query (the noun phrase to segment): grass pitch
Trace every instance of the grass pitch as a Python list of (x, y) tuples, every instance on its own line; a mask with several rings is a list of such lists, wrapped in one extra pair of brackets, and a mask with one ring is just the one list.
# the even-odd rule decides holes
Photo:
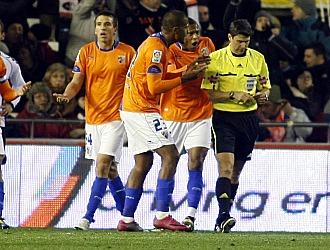
[(120, 233), (113, 230), (101, 230), (79, 231), (68, 229), (43, 229), (11, 228), (10, 230), (0, 230), (0, 249), (99, 249), (132, 249), (136, 250), (141, 249), (169, 250), (176, 249), (183, 250), (202, 249), (200, 250), (209, 249), (217, 250), (228, 249), (275, 249), (279, 250), (286, 249), (306, 250), (317, 249), (330, 249), (330, 234), (308, 233), (263, 233), (233, 232), (229, 234), (222, 234), (210, 232), (177, 233), (167, 232)]

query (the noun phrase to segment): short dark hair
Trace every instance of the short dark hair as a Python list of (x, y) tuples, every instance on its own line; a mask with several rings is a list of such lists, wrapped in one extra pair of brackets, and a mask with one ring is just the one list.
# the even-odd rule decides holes
[(323, 55), (323, 56), (326, 61), (326, 50), (323, 44), (321, 43), (314, 43), (312, 44), (311, 44), (304, 48), (306, 49), (304, 50), (308, 49), (312, 49), (314, 51), (315, 55), (320, 56), (318, 55)]
[(116, 14), (113, 13), (109, 11), (104, 10), (106, 11), (102, 11), (98, 13), (95, 17), (94, 22), (94, 26), (96, 26), (96, 19), (100, 16), (105, 16), (112, 17), (113, 21), (113, 25), (114, 27), (118, 27), (118, 16), (117, 18)]
[(166, 31), (168, 31), (173, 28), (176, 27), (181, 27), (185, 25), (185, 20), (187, 20), (187, 17), (185, 13), (181, 11), (177, 10), (173, 10), (166, 13), (165, 14), (162, 20), (162, 29)]
[(245, 19), (238, 19), (231, 22), (229, 29), (229, 34), (233, 37), (237, 35), (243, 35), (249, 37), (253, 34), (253, 31), (251, 26), (249, 22)]

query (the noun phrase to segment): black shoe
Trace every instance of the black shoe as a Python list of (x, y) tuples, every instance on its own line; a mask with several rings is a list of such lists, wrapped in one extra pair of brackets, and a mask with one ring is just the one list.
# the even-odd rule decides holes
[(10, 228), (9, 225), (7, 225), (4, 219), (5, 218), (0, 217), (0, 229), (9, 229)]
[(222, 220), (218, 220), (217, 218), (217, 221), (215, 225), (214, 231), (216, 232), (225, 233), (229, 233), (231, 229), (235, 226), (236, 222), (236, 219), (230, 216), (229, 216)]

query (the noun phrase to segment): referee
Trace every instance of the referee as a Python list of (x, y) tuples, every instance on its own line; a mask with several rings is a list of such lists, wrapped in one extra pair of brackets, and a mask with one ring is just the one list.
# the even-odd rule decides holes
[(256, 51), (248, 47), (252, 33), (252, 28), (248, 21), (244, 19), (239, 19), (234, 21), (230, 24), (228, 37), (229, 41), (229, 45), (210, 54), (211, 62), (206, 71), (203, 83), (201, 88), (208, 90), (209, 96), (213, 104), (214, 111), (212, 121), (215, 153), (218, 163), (219, 176), (216, 183), (216, 194), (219, 207), (219, 211), (214, 230), (218, 232), (228, 233), (236, 222), (235, 218), (230, 216), (230, 209), (236, 194), (238, 187), (238, 180), (241, 172), (246, 161), (250, 159), (253, 148), (258, 135), (259, 126), (256, 114), (256, 110), (258, 106), (264, 104), (268, 99), (270, 86), (268, 69), (263, 55)]

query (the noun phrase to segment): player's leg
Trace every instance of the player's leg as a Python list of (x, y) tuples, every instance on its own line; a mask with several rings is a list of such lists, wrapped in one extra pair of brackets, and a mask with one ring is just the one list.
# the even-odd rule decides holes
[(203, 178), (202, 176), (203, 164), (209, 148), (199, 147), (195, 147), (188, 150), (188, 174), (189, 174), (187, 187), (188, 193), (188, 212), (187, 217), (183, 220), (183, 224), (189, 227), (192, 232), (194, 228), (195, 217), (199, 203), (201, 198), (203, 186)]
[(128, 146), (131, 151), (134, 154), (135, 164), (131, 171), (127, 181), (125, 202), (122, 214), (122, 218), (117, 225), (117, 231), (141, 231), (143, 230), (134, 219), (134, 214), (136, 210), (143, 191), (143, 184), (147, 174), (149, 171), (153, 163), (153, 156), (152, 149), (149, 144), (155, 142), (156, 140), (154, 133), (150, 128), (152, 127), (154, 118), (153, 120), (152, 116), (149, 120), (149, 114), (129, 112), (121, 111), (121, 117), (124, 123), (127, 134)]
[(235, 158), (234, 156), (236, 135), (235, 127), (232, 123), (232, 117), (231, 113), (215, 111), (213, 115), (213, 122), (212, 120), (213, 128), (214, 146), (216, 157), (218, 164), (218, 168), (219, 176), (217, 180), (216, 185), (215, 191), (219, 207), (219, 211), (214, 230), (220, 232), (229, 232), (231, 228), (235, 225), (236, 221), (230, 214), (231, 200), (230, 201), (231, 193), (231, 180)]
[(143, 230), (134, 219), (134, 214), (136, 210), (143, 191), (143, 184), (147, 174), (151, 168), (153, 163), (153, 153), (150, 151), (144, 153), (138, 154), (134, 156), (135, 164), (129, 175), (126, 186), (126, 195), (124, 208), (122, 214), (122, 218), (119, 222), (117, 228), (118, 231), (141, 231)]
[(236, 159), (234, 163), (234, 167), (231, 179), (231, 197), (230, 195), (231, 201), (231, 207), (233, 206), (234, 202), (237, 192), (239, 185), (239, 177), (242, 171), (245, 164), (245, 161), (239, 160)]
[(122, 139), (119, 134), (123, 129), (121, 121), (115, 121), (106, 124), (98, 125), (92, 125), (86, 124), (85, 128), (86, 132), (86, 158), (92, 159), (96, 160), (95, 179), (92, 186), (89, 200), (87, 206), (87, 210), (85, 214), (77, 226), (75, 226), (76, 229), (85, 230), (89, 229), (91, 223), (95, 221), (94, 219), (94, 215), (102, 199), (105, 194), (108, 183), (108, 179), (110, 168), (115, 157), (118, 153), (118, 141), (120, 142)]
[(172, 195), (174, 188), (174, 177), (176, 170), (177, 164), (179, 160), (179, 154), (177, 149), (174, 144), (169, 144), (171, 145), (166, 145), (154, 150), (161, 158), (162, 163), (157, 182), (156, 194), (157, 210), (155, 218), (153, 223), (156, 228), (161, 229), (165, 229), (173, 231), (186, 231), (189, 229), (184, 225), (175, 220), (169, 213), (169, 207)]
[[(229, 232), (231, 228), (235, 225), (236, 221), (233, 217), (230, 216), (231, 201), (230, 196), (231, 198), (231, 181), (230, 179), (232, 174), (234, 161), (234, 153), (220, 153), (216, 155), (216, 157), (218, 162), (220, 162), (219, 167), (219, 176), (216, 183), (216, 195), (219, 207), (219, 211), (215, 227), (215, 231), (223, 232), (225, 233)], [(221, 163), (221, 168), (220, 166)]]
[(235, 159), (232, 177), (231, 178), (231, 200), (232, 204), (233, 204), (239, 185), (239, 178), (242, 171), (246, 162), (251, 160), (252, 152), (254, 148), (255, 142), (257, 138), (259, 129), (258, 119), (254, 113), (247, 112), (243, 117), (242, 115), (240, 122), (241, 132), (238, 137), (237, 135), (235, 149)]
[(98, 154), (96, 162), (96, 176), (92, 186), (90, 195), (89, 200), (87, 206), (87, 210), (81, 221), (77, 227), (76, 225), (76, 229), (80, 229), (85, 230), (89, 229), (90, 223), (95, 222), (94, 215), (105, 194), (108, 183), (108, 177), (109, 173), (110, 165), (113, 159), (113, 156)]
[(113, 160), (111, 165), (108, 177), (108, 185), (111, 193), (115, 201), (117, 210), (121, 212), (119, 213), (122, 213), (124, 207), (125, 197), (125, 188), (120, 177), (118, 173), (117, 165), (119, 165), (114, 161)]
[(186, 138), (184, 143), (184, 147), (188, 150), (188, 171), (189, 177), (187, 186), (188, 196), (188, 212), (187, 217), (183, 220), (183, 224), (187, 225), (193, 232), (194, 228), (195, 216), (201, 198), (203, 186), (203, 179), (202, 174), (204, 161), (208, 151), (211, 145), (211, 118), (208, 119), (186, 123), (187, 125), (187, 129)]

